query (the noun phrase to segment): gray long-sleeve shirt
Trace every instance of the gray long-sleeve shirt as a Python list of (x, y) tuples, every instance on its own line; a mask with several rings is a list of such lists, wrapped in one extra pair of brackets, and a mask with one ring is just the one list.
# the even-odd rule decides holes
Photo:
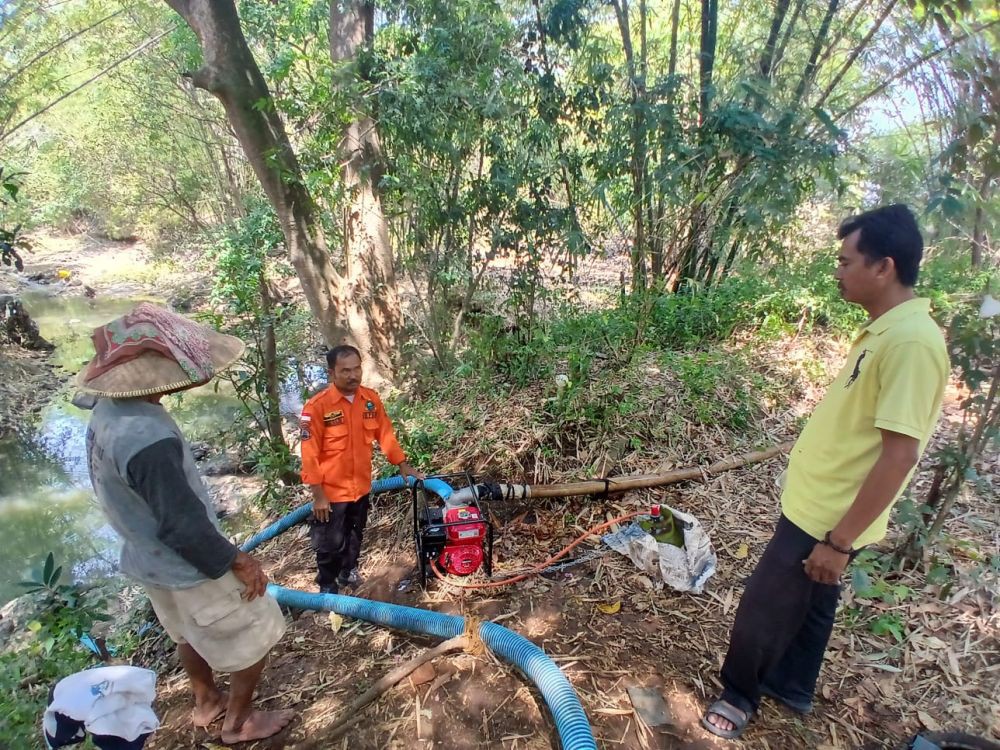
[(112, 526), (122, 539), (121, 570), (144, 584), (177, 589), (193, 586), (211, 578), (218, 578), (230, 569), (238, 550), (219, 530), (211, 502), (189, 449), (177, 426), (162, 406), (140, 399), (101, 399), (95, 407), (88, 431), (87, 440), (91, 479), (100, 505)]

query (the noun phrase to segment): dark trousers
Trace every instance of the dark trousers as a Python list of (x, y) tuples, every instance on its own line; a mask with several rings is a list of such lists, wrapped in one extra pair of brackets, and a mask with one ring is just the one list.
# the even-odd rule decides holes
[(721, 698), (747, 713), (755, 712), (759, 706), (762, 684), (793, 703), (811, 704), (825, 650), (831, 633), (841, 586), (816, 583), (804, 573), (803, 563), (818, 541), (781, 516), (774, 534), (747, 583), (735, 617), (728, 650), (721, 674), (724, 689)]
[(329, 520), (325, 523), (318, 522), (314, 517), (310, 517), (312, 547), (316, 555), (317, 567), (316, 583), (321, 587), (335, 586), (338, 577), (343, 571), (345, 575), (357, 566), (360, 555), (364, 530), (367, 523), (370, 499), (368, 494), (355, 501), (331, 504)]
[[(56, 730), (54, 735), (50, 735), (47, 731), (42, 730), (48, 747), (55, 749), (81, 744), (86, 740), (87, 734), (84, 722), (57, 712), (54, 714), (56, 723)], [(152, 733), (145, 733), (131, 741), (113, 735), (91, 735), (94, 746), (100, 750), (141, 750)]]

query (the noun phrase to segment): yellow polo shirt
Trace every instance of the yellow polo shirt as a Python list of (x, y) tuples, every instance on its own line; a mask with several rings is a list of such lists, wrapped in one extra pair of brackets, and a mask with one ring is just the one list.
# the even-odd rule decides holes
[[(881, 453), (881, 429), (916, 437), (922, 454), (939, 417), (943, 392), (951, 369), (943, 335), (929, 314), (930, 300), (918, 297), (900, 304), (864, 326), (855, 339), (844, 366), (813, 413), (792, 450), (781, 499), (782, 513), (787, 519), (818, 540), (835, 527), (853, 503), (862, 484)], [(854, 542), (856, 548), (878, 541), (885, 536), (892, 504)], [(908, 485), (912, 471), (902, 486)]]

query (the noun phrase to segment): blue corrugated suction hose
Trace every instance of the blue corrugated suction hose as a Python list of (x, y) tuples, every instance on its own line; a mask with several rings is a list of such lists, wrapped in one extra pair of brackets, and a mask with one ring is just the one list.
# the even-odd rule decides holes
[[(564, 750), (596, 750), (597, 746), (588, 720), (578, 697), (566, 677), (538, 646), (519, 634), (493, 622), (482, 622), (479, 629), (480, 639), (502, 660), (516, 667), (537, 686), (552, 714)], [(271, 584), (267, 591), (281, 604), (294, 608), (333, 612), (398, 630), (434, 636), (445, 639), (461, 635), (465, 627), (464, 617), (348, 596), (297, 591)]]
[[(588, 720), (578, 697), (564, 674), (539, 647), (524, 637), (496, 623), (484, 622), (479, 627), (480, 638), (498, 657), (517, 668), (536, 685), (550, 709), (564, 750), (596, 750), (597, 746)], [(267, 590), (279, 603), (289, 607), (333, 612), (390, 628), (447, 639), (462, 634), (466, 628), (464, 618), (437, 612), (348, 596), (299, 591), (271, 584)], [(307, 504), (295, 510), (249, 539), (241, 548), (249, 551), (308, 518), (312, 505)], [(414, 481), (397, 476), (372, 483), (371, 494), (401, 489)], [(424, 486), (445, 500), (452, 494), (452, 488), (441, 479), (424, 480)]]
[(307, 503), (294, 510), (249, 538), (240, 548), (245, 552), (250, 552), (262, 544), (273, 539), (288, 529), (306, 520), (311, 512), (311, 503)]
[[(275, 538), (293, 526), (305, 521), (311, 512), (311, 503), (306, 503), (267, 527), (251, 537), (240, 548), (247, 553), (262, 544)], [(398, 475), (373, 482), (371, 487), (370, 494), (374, 495), (403, 489), (414, 484), (415, 480), (411, 476), (405, 479)], [(443, 480), (432, 478), (423, 481), (423, 486), (428, 490), (439, 496), (443, 500), (447, 500), (453, 493), (453, 488)]]

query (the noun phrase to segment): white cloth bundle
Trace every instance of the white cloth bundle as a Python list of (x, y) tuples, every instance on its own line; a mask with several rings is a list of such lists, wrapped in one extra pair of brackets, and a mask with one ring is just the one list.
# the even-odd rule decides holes
[(158, 729), (159, 722), (151, 706), (155, 696), (156, 673), (150, 670), (129, 666), (110, 666), (86, 670), (67, 676), (57, 683), (52, 700), (43, 717), (43, 729), (52, 736), (56, 731), (56, 712), (82, 722), (91, 734), (115, 736), (130, 741)]

